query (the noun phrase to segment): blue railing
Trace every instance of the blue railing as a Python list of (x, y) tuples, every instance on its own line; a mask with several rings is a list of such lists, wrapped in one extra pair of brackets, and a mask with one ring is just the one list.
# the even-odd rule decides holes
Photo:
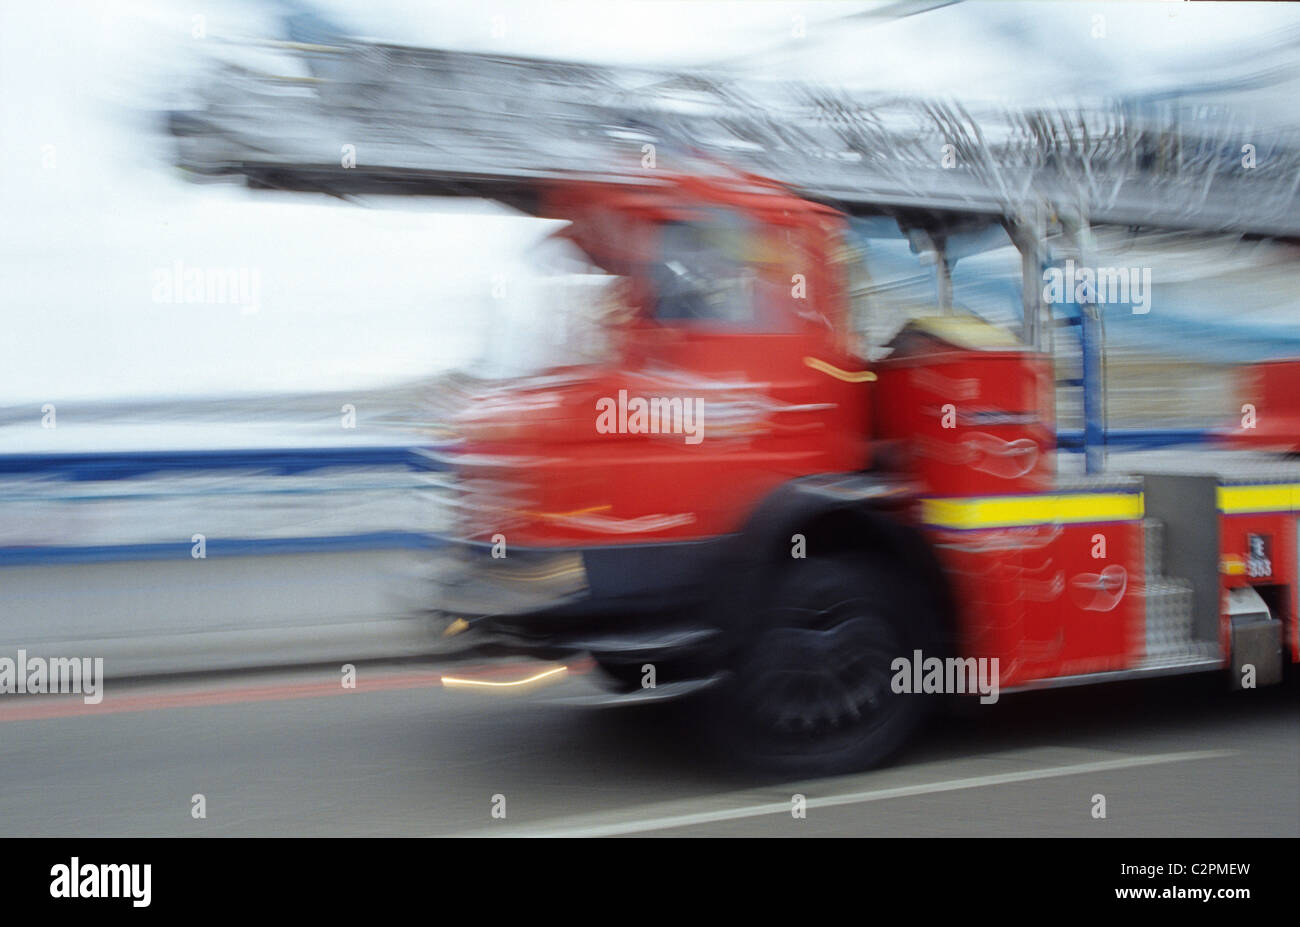
[(444, 465), (420, 448), (397, 446), (360, 446), (356, 447), (114, 452), (48, 453), (0, 455), (0, 479), (12, 475), (37, 476), (78, 481), (127, 479), (167, 472), (246, 470), (277, 475), (291, 475), (332, 468), (390, 466), (418, 470), (444, 470)]
[[(326, 470), (386, 468), (394, 472), (440, 471), (447, 468), (437, 454), (418, 447), (383, 446), (377, 447), (18, 454), (0, 456), (0, 488), (6, 479), (20, 478), (26, 483), (19, 497), (4, 496), (0, 500), (68, 506), (105, 500), (123, 502), (190, 494), (196, 499), (215, 494), (205, 489), (163, 488), (150, 480), (174, 475), (220, 473), (291, 477)], [(205, 540), (207, 557), (255, 556), (371, 550), (431, 550), (444, 543), (438, 534), (380, 522), (349, 532), (292, 537), (254, 537), (209, 536)], [(57, 544), (0, 546), (0, 566), (10, 566), (191, 558), (190, 535), (177, 531), (173, 539), (117, 543), (87, 543), (88, 537)], [(1203, 429), (1112, 430), (1103, 436), (1107, 448), (1148, 449), (1212, 442), (1217, 433)], [(32, 478), (52, 485), (96, 481), (141, 480), (141, 493), (87, 494), (32, 490)], [(305, 490), (253, 483), (242, 494), (273, 496), (293, 491), (326, 496), (373, 490), (370, 482), (333, 488), (331, 483)], [(1090, 444), (1082, 430), (1058, 433), (1058, 448), (1064, 452), (1083, 452)], [(409, 491), (391, 487), (396, 494)]]
[[(38, 543), (0, 543), (0, 566), (153, 560), (189, 559), (192, 548), (190, 532), (178, 530), (182, 522), (202, 531), (203, 515), (233, 504), (212, 497), (276, 497), (269, 519), (252, 518), (239, 538), (227, 533), (205, 537), (205, 557), (253, 556), (370, 550), (431, 549), (441, 544), (438, 534), (421, 530), (418, 516), (412, 520), (402, 499), (419, 487), (400, 475), (447, 469), (432, 449), (405, 446), (362, 446), (261, 449), (56, 453), (0, 455), (0, 518), (13, 518), (17, 531), (4, 532), (12, 539), (43, 537)], [(150, 503), (191, 497), (196, 515), (188, 514), (177, 524), (164, 514), (155, 530), (122, 531), (122, 543), (111, 542), (112, 525), (102, 520), (90, 533), (77, 526), (82, 516), (73, 515), (66, 533), (49, 526), (64, 515), (98, 503), (135, 506), (135, 525), (152, 524)], [(278, 536), (304, 512), (327, 511), (333, 500), (371, 499), (376, 491), (390, 494), (390, 510), (401, 509), (391, 517), (368, 518), (323, 534), (308, 527), (302, 536)], [(284, 497), (321, 495), (323, 501), (283, 516)], [(277, 477), (308, 477), (321, 472), (324, 482), (281, 484)], [(95, 487), (80, 491), (75, 485), (120, 481), (125, 492)], [(236, 482), (214, 488), (201, 481), (204, 476), (227, 476)], [(44, 530), (27, 531), (20, 519), (44, 519)], [(200, 477), (199, 485), (168, 478)], [(389, 472), (389, 477), (372, 477), (376, 470)], [(357, 471), (358, 480), (348, 479), (348, 470)], [(43, 534), (58, 539), (46, 544)]]

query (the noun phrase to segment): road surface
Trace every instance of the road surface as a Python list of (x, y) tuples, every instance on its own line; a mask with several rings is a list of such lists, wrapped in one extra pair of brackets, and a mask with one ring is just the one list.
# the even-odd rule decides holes
[[(1294, 672), (1284, 686), (1247, 693), (1228, 693), (1217, 675), (1005, 696), (994, 706), (967, 705), (937, 719), (917, 743), (889, 767), (846, 777), (787, 784), (762, 783), (711, 757), (693, 728), (690, 703), (614, 710), (574, 708), (545, 701), (593, 688), (579, 664), (556, 685), (522, 695), (507, 687), (465, 689), (441, 684), (443, 673), (512, 681), (535, 670), (522, 665), (471, 670), (413, 662), (359, 665), (356, 689), (343, 688), (338, 667), (113, 684), (99, 706), (85, 706), (78, 697), (6, 696), (0, 706), (0, 836), (459, 835), (546, 835), (995, 836), (1300, 836), (1300, 685)], [(806, 798), (806, 818), (790, 813), (796, 793)], [(195, 795), (203, 795), (206, 817), (194, 817)], [(1106, 817), (1093, 816), (1102, 795)]]

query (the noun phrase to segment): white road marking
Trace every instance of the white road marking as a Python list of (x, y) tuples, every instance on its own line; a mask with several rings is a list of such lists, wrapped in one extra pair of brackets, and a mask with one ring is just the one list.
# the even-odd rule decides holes
[[(806, 803), (808, 810), (1000, 785), (1004, 784), (1146, 766), (1225, 757), (1237, 753), (1232, 750), (1205, 750), (1138, 756), (1002, 773), (820, 797), (808, 797)], [(791, 802), (784, 801), (733, 808), (645, 817), (654, 811), (653, 807), (634, 812), (624, 820), (584, 824), (572, 819), (568, 827), (563, 821), (524, 828), (503, 827), (477, 832), (475, 836), (599, 837), (651, 832), (770, 815), (791, 813)], [(706, 800), (715, 801), (721, 796), (714, 796)]]

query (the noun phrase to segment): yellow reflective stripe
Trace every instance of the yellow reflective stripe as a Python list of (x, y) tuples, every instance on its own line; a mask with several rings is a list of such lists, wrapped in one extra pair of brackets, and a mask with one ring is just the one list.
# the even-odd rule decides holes
[(1218, 487), (1217, 494), (1218, 509), (1223, 513), (1232, 514), (1271, 512), (1290, 512), (1300, 510), (1300, 483), (1284, 484), (1238, 485)]
[[(1082, 523), (1141, 519), (1144, 514), (1144, 497), (1142, 493), (1070, 493), (983, 497), (922, 499), (922, 517), (925, 522), (934, 526), (957, 529), (1023, 526), (1062, 523)], [(1238, 514), (1280, 512), (1300, 512), (1300, 483), (1221, 486), (1217, 488), (1218, 509), (1225, 514)]]
[(1017, 496), (929, 499), (922, 500), (922, 518), (926, 523), (940, 527), (959, 529), (1020, 526), (1063, 523), (1087, 523), (1142, 519), (1144, 513), (1144, 497), (1142, 493), (1102, 493), (1041, 494)]

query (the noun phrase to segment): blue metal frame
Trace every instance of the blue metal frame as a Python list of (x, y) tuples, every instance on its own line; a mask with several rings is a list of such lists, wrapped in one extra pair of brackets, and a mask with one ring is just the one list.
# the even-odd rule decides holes
[(1102, 356), (1103, 349), (1101, 321), (1093, 316), (1089, 305), (1078, 305), (1080, 323), (1079, 327), (1080, 339), (1084, 421), (1084, 439), (1085, 469), (1088, 474), (1100, 473), (1104, 468), (1107, 437), (1104, 403), (1104, 378)]
[[(1219, 437), (1216, 431), (1205, 429), (1133, 429), (1135, 430), (1110, 431), (1105, 434), (1106, 446), (1136, 449), (1151, 449), (1184, 445), (1211, 443)], [(1060, 451), (1085, 452), (1088, 447), (1087, 431), (1062, 431), (1057, 434), (1057, 446)]]

